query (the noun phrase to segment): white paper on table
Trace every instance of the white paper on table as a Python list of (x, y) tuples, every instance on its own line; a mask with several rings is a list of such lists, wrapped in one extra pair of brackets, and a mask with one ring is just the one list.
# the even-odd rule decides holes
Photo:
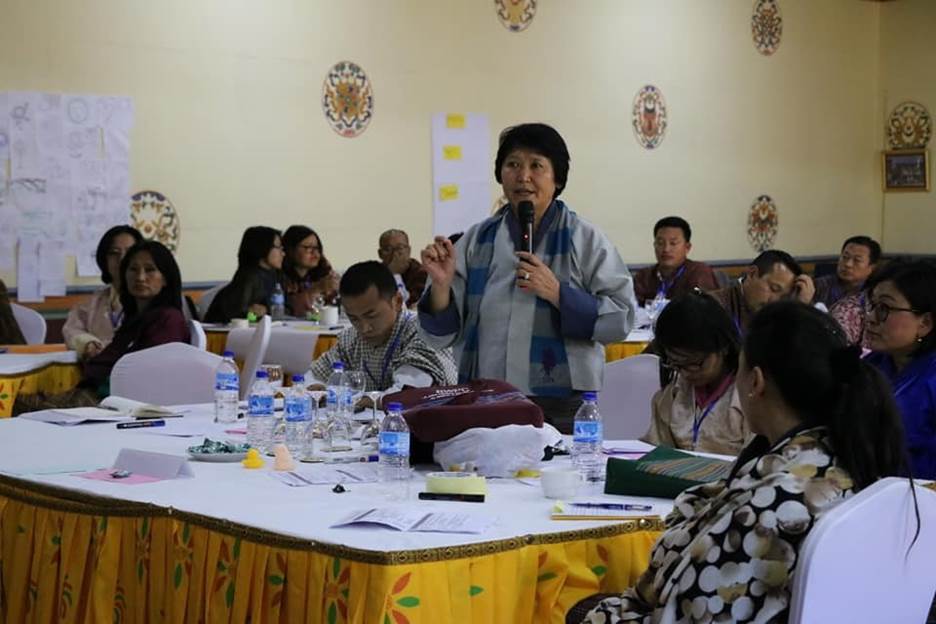
[(72, 426), (85, 423), (106, 422), (116, 423), (121, 422), (129, 422), (131, 419), (125, 415), (114, 411), (95, 407), (88, 407), (84, 408), (74, 408), (54, 410), (44, 410), (23, 414), (21, 418), (63, 426)]
[(432, 136), (431, 141), (433, 172), (433, 232), (437, 235), (446, 235), (465, 230), (470, 226), (488, 216), (492, 206), (490, 187), (490, 136), (488, 116), (481, 114), (454, 115), (436, 112), (431, 119)]
[(409, 532), (478, 533), (482, 533), (494, 523), (492, 519), (472, 514), (445, 512), (428, 512), (424, 510), (395, 507), (387, 507), (355, 511), (330, 527), (337, 528), (359, 525), (376, 525)]
[(34, 238), (21, 238), (19, 243), (17, 269), (17, 300), (21, 302), (40, 302), (44, 299), (40, 295), (39, 284), (39, 241)]
[(114, 470), (124, 470), (131, 472), (161, 479), (172, 479), (180, 477), (195, 477), (187, 457), (155, 452), (124, 448), (119, 453), (113, 465)]
[(314, 485), (329, 485), (353, 483), (374, 483), (380, 480), (379, 469), (376, 463), (355, 462), (340, 464), (319, 464), (289, 472), (281, 471), (276, 471), (268, 473), (272, 478), (280, 482), (293, 487), (300, 487)]

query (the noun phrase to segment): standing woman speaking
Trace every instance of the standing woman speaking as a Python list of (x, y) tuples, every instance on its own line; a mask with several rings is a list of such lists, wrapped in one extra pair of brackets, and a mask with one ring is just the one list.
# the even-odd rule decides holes
[[(532, 123), (510, 127), (501, 133), (494, 174), (510, 203), (491, 217), (471, 227), (455, 245), (439, 236), (420, 253), (431, 282), (418, 307), (423, 337), (435, 348), (455, 347), (460, 383), (479, 378), (501, 379), (513, 384), (541, 406), (547, 419), (564, 432), (571, 432), (572, 418), (581, 401), (581, 391), (601, 390), (605, 343), (623, 340), (633, 325), (636, 306), (630, 273), (611, 242), (594, 226), (576, 215), (558, 197), (566, 186), (570, 159), (566, 144), (557, 131), (546, 124)], [(532, 239), (526, 248), (524, 215), (532, 207)]]

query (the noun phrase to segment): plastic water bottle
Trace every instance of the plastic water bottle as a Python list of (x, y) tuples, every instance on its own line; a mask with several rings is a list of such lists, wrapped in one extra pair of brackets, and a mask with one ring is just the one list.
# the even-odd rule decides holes
[(251, 388), (248, 399), (247, 444), (263, 453), (269, 449), (274, 426), (274, 392), (268, 381), (268, 375), (266, 371), (261, 370), (256, 372), (256, 379)]
[(292, 375), (292, 385), (288, 390), (284, 401), (285, 423), (285, 443), (292, 456), (296, 459), (300, 459), (306, 454), (307, 432), (311, 419), (311, 399), (304, 387), (304, 375)]
[(270, 314), (273, 319), (279, 319), (285, 317), (285, 295), (283, 290), (281, 284), (277, 282), (271, 295), (270, 300), (271, 305)]
[(583, 392), (583, 401), (574, 418), (572, 456), (573, 465), (578, 468), (586, 482), (594, 483), (604, 480), (605, 462), (602, 451), (603, 435), (603, 426), (597, 403), (597, 392)]
[(230, 351), (224, 351), (223, 358), (216, 369), (214, 398), (215, 408), (215, 422), (229, 423), (236, 422), (239, 397), (239, 372), (234, 360), (234, 354)]
[(328, 417), (331, 418), (342, 415), (346, 412), (349, 391), (347, 375), (344, 371), (344, 366), (342, 361), (337, 361), (333, 363), (332, 372), (327, 381), (326, 388), (327, 392), (326, 399), (326, 412)]
[(387, 494), (392, 499), (403, 499), (408, 497), (410, 474), (409, 458), (410, 452), (410, 435), (408, 426), (402, 415), (402, 405), (397, 402), (391, 402), (386, 406), (387, 414), (383, 420), (380, 429), (378, 446), (381, 481), (387, 483)]

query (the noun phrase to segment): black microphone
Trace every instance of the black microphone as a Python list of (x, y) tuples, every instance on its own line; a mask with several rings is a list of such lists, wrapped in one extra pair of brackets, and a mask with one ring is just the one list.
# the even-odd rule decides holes
[(531, 201), (521, 201), (518, 205), (519, 220), (521, 227), (521, 234), (522, 250), (533, 254), (533, 236), (534, 214), (534, 208)]

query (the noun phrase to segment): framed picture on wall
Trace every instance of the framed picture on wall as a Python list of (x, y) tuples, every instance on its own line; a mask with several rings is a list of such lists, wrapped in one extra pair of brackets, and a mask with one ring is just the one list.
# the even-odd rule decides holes
[(912, 149), (910, 150), (900, 150), (884, 151), (882, 155), (883, 182), (884, 192), (896, 191), (900, 192), (915, 191), (929, 192), (930, 188), (930, 179), (928, 155), (928, 151), (924, 149)]

